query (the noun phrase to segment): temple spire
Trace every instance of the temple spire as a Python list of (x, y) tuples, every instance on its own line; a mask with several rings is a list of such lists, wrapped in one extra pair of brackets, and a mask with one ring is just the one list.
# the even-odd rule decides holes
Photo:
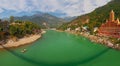
[(117, 20), (117, 24), (120, 24), (119, 18), (117, 18), (116, 22)]
[(111, 9), (110, 16), (109, 20), (113, 22), (115, 20), (114, 17), (114, 11), (112, 10)]

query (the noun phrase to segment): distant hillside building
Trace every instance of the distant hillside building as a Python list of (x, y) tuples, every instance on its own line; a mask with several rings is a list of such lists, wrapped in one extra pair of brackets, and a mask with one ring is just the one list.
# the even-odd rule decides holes
[(113, 37), (120, 38), (120, 23), (118, 17), (116, 21), (115, 19), (114, 13), (113, 9), (110, 13), (110, 15), (109, 20), (106, 20), (106, 23), (102, 24), (98, 31), (99, 34), (105, 36), (109, 36)]

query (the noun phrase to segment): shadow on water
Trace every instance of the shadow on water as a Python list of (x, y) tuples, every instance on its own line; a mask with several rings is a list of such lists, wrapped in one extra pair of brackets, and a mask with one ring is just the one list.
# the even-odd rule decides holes
[(23, 55), (16, 52), (12, 50), (1, 45), (5, 50), (9, 52), (15, 56), (19, 58), (32, 64), (39, 65), (44, 65), (46, 63), (42, 63), (31, 59), (25, 56), (23, 56)]
[(14, 51), (3, 46), (2, 46), (5, 50), (9, 52), (15, 56), (23, 60), (28, 62), (29, 63), (33, 64), (37, 66), (72, 66), (81, 65), (89, 62), (93, 60), (106, 53), (106, 51), (107, 53), (110, 48), (107, 48), (95, 55), (94, 55), (91, 57), (81, 61), (75, 62), (71, 63), (73, 62), (68, 63), (60, 64), (55, 63), (57, 64), (49, 64), (37, 61), (34, 60), (22, 55), (22, 54), (17, 53)]

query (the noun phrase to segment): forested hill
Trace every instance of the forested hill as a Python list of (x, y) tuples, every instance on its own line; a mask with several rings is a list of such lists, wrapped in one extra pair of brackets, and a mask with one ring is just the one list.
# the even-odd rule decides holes
[(82, 25), (83, 27), (83, 23), (84, 25), (87, 21), (88, 22), (90, 23), (86, 24), (89, 28), (91, 30), (93, 30), (94, 27), (98, 27), (103, 23), (107, 20), (106, 19), (110, 18), (109, 17), (109, 14), (111, 10), (114, 10), (116, 18), (115, 16), (115, 20), (117, 17), (120, 18), (120, 0), (112, 0), (112, 1), (105, 5), (96, 9), (92, 12), (81, 16), (79, 16), (75, 19), (69, 23), (67, 24), (65, 24), (59, 27), (59, 29), (62, 29), (63, 30), (67, 28), (67, 27), (71, 27), (73, 29), (77, 27)]

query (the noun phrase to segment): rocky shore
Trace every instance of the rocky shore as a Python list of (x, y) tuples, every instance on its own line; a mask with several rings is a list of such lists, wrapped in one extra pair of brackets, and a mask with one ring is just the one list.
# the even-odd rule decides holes
[(90, 35), (83, 33), (85, 34), (80, 34), (83, 36), (87, 37), (88, 38), (93, 42), (94, 42), (105, 45), (105, 46), (115, 49), (120, 50), (120, 45), (118, 44), (113, 44), (108, 38), (103, 36), (102, 37), (100, 36)]
[(118, 44), (113, 44), (107, 37), (95, 35), (91, 35), (85, 32), (81, 32), (80, 34), (80, 32), (72, 31), (65, 31), (76, 35), (80, 35), (85, 37), (89, 39), (93, 42), (100, 44), (102, 44), (108, 47), (115, 49), (120, 50), (120, 45)]

